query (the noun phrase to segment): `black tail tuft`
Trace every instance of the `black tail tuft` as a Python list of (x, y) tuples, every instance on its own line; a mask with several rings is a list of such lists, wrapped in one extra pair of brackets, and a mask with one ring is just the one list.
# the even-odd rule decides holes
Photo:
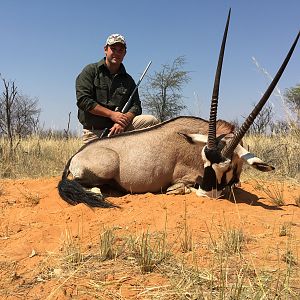
[(63, 177), (60, 182), (59, 181), (58, 188), (59, 194), (63, 200), (72, 205), (77, 205), (75, 204), (83, 203), (89, 206), (93, 207), (97, 207), (108, 208), (117, 207), (117, 206), (109, 202), (104, 200), (102, 195), (99, 195), (95, 193), (87, 191), (77, 182), (75, 180), (71, 180)]

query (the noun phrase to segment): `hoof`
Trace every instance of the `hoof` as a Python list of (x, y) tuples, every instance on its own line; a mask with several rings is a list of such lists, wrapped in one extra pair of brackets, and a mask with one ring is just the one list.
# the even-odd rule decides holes
[(101, 188), (96, 187), (92, 187), (94, 188), (84, 189), (89, 193), (95, 194), (93, 195), (96, 197), (98, 198), (96, 199), (103, 200), (104, 198), (104, 197), (100, 189)]
[(191, 189), (187, 187), (182, 183), (178, 183), (169, 187), (166, 192), (167, 195), (182, 195), (187, 194), (191, 192)]
[(102, 194), (100, 188), (96, 187), (94, 187), (90, 189), (90, 192), (98, 194)]

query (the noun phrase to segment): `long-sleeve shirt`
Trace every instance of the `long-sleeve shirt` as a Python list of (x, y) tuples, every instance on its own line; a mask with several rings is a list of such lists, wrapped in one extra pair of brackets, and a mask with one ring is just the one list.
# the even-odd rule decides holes
[[(76, 80), (76, 92), (78, 111), (78, 119), (85, 129), (98, 129), (111, 128), (114, 123), (111, 119), (93, 114), (89, 112), (92, 109), (98, 104), (112, 110), (118, 109), (120, 112), (128, 100), (136, 85), (132, 77), (127, 73), (123, 64), (121, 64), (119, 72), (115, 75), (111, 75), (105, 63), (105, 59), (102, 59), (101, 61), (87, 65), (78, 76)], [(138, 91), (137, 89), (132, 98), (132, 104), (129, 110), (131, 112), (135, 115), (140, 115), (142, 112), (141, 103), (139, 97)]]

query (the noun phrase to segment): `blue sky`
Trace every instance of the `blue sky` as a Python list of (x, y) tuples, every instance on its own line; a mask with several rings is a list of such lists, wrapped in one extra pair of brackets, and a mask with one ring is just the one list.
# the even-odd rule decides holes
[[(1, 0), (0, 23), (0, 73), (5, 79), (14, 81), (21, 92), (33, 98), (37, 96), (41, 110), (41, 124), (47, 128), (58, 129), (67, 128), (68, 112), (71, 112), (71, 128), (80, 130), (77, 115), (75, 92), (75, 78), (85, 65), (100, 60), (103, 56), (103, 46), (108, 35), (116, 32), (124, 35), (127, 39), (128, 51), (124, 61), (126, 69), (137, 82), (148, 61), (153, 60), (148, 74), (161, 70), (161, 64), (170, 64), (178, 56), (185, 56), (186, 62), (185, 69), (190, 71), (191, 81), (183, 88), (184, 101), (188, 108), (183, 114), (193, 114), (207, 119), (219, 49), (229, 8), (232, 7), (232, 12), (222, 74), (219, 101), (219, 118), (233, 120), (246, 115), (265, 90), (269, 82), (267, 76), (255, 66), (252, 56), (272, 75), (277, 71), (300, 28), (300, 0), (275, 1), (271, 0), (231, 0), (156, 1), (130, 1), (97, 1), (89, 0), (81, 1)], [(300, 83), (300, 43), (278, 85), (282, 93), (285, 89)], [(280, 98), (273, 95), (270, 99), (278, 116), (283, 114)]]

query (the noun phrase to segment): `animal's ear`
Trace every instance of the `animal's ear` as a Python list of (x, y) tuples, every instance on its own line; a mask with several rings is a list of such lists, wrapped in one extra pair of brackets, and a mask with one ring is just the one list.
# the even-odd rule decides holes
[(268, 165), (268, 164), (261, 161), (262, 162), (253, 162), (253, 164), (251, 166), (256, 169), (260, 171), (265, 172), (271, 171), (275, 169), (273, 166)]
[(208, 137), (207, 135), (197, 134), (189, 134), (178, 132), (177, 133), (185, 138), (189, 143), (193, 144), (198, 143), (202, 143), (206, 144), (207, 142)]
[(253, 154), (248, 151), (243, 147), (239, 144), (236, 148), (234, 152), (242, 159), (254, 168), (260, 171), (265, 172), (271, 171), (275, 169), (274, 167), (264, 162), (259, 158)]

